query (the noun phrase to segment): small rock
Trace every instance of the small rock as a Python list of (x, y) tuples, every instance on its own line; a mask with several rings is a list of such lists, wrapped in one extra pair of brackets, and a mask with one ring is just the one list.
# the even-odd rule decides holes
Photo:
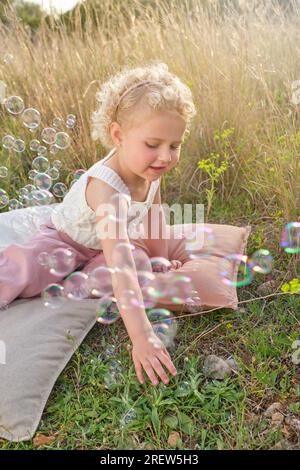
[(257, 291), (258, 295), (263, 296), (271, 294), (275, 292), (278, 286), (278, 284), (275, 280), (272, 280), (265, 282), (260, 285), (257, 287)]
[(226, 358), (226, 362), (229, 366), (229, 367), (235, 371), (238, 371), (239, 367), (236, 361), (231, 357), (227, 359)]
[(171, 432), (168, 438), (168, 444), (172, 447), (176, 447), (176, 445), (180, 443), (181, 440), (180, 435), (179, 433), (174, 431), (175, 432)]
[(272, 415), (271, 420), (272, 427), (273, 426), (278, 427), (283, 423), (284, 417), (281, 412), (276, 412)]
[(275, 402), (272, 404), (265, 410), (264, 415), (264, 416), (268, 417), (272, 417), (272, 415), (276, 412), (280, 411), (282, 408), (282, 404), (279, 402)]
[(292, 417), (286, 417), (285, 421), (286, 423), (287, 424), (296, 431), (299, 432), (300, 432), (300, 420), (296, 418)]
[(230, 376), (232, 374), (232, 370), (228, 363), (226, 361), (219, 357), (215, 355), (211, 355), (207, 356), (204, 362), (203, 370), (206, 376), (211, 378), (214, 379), (222, 380), (226, 377)]

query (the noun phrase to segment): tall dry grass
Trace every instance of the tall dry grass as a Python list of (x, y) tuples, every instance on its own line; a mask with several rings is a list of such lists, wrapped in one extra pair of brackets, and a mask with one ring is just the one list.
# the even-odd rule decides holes
[[(66, 169), (87, 168), (104, 154), (103, 147), (90, 139), (90, 115), (95, 106), (95, 93), (100, 84), (125, 65), (137, 66), (155, 58), (166, 62), (171, 70), (191, 87), (198, 111), (190, 137), (184, 145), (179, 166), (165, 177), (164, 186), (165, 194), (186, 201), (205, 202), (205, 190), (210, 184), (204, 171), (197, 170), (197, 161), (210, 156), (211, 152), (219, 152), (221, 161), (223, 157), (222, 145), (214, 140), (214, 130), (234, 129), (228, 148), (230, 165), (219, 181), (216, 196), (229, 206), (234, 201), (246, 199), (254, 210), (267, 217), (281, 210), (285, 221), (298, 218), (300, 205), (300, 164), (299, 107), (291, 103), (293, 81), (300, 79), (300, 27), (298, 2), (294, 3), (295, 13), (289, 17), (278, 8), (268, 9), (260, 2), (239, 2), (240, 12), (228, 8), (220, 16), (217, 6), (219, 2), (212, 2), (209, 10), (201, 0), (169, 1), (159, 0), (155, 9), (147, 9), (138, 0), (129, 0), (125, 18), (118, 6), (112, 11), (107, 8), (115, 2), (102, 0), (102, 14), (98, 16), (95, 28), (90, 7), (85, 6), (86, 26), (82, 28), (79, 7), (75, 13), (75, 30), (68, 34), (64, 24), (55, 32), (44, 21), (33, 41), (28, 30), (10, 13), (12, 23), (9, 29), (0, 27), (0, 55), (9, 52), (15, 57), (10, 64), (0, 63), (0, 79), (8, 84), (8, 95), (14, 94), (22, 97), (26, 105), (38, 108), (43, 116), (42, 125), (49, 125), (55, 115), (64, 117), (69, 113), (75, 113), (78, 119), (78, 126), (72, 133), (73, 140), (72, 149), (60, 155)], [(14, 155), (2, 151), (0, 164), (5, 164), (7, 159), (13, 159), (9, 166), (26, 179), (26, 160), (31, 161), (32, 155)], [(22, 125), (1, 110), (1, 135), (10, 132), (25, 136)]]

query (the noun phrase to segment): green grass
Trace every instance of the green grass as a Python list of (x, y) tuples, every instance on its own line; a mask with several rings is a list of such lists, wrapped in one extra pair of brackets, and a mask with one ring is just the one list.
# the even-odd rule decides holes
[[(246, 303), (236, 312), (226, 309), (194, 317), (183, 317), (178, 320), (180, 326), (172, 356), (178, 371), (177, 376), (167, 385), (152, 386), (148, 381), (142, 386), (137, 383), (123, 324), (119, 322), (110, 326), (95, 325), (57, 381), (48, 401), (37, 432), (56, 437), (50, 445), (44, 445), (47, 449), (171, 449), (167, 439), (172, 431), (179, 432), (176, 449), (269, 449), (283, 439), (282, 431), (274, 429), (262, 414), (268, 405), (276, 401), (282, 402), (287, 412), (299, 417), (300, 390), (299, 381), (299, 366), (292, 364), (292, 343), (299, 335), (300, 295), (288, 295)], [(216, 354), (225, 358), (232, 355), (239, 364), (239, 371), (231, 377), (221, 381), (207, 379), (203, 374), (202, 365), (205, 354)], [(107, 389), (104, 378), (112, 359), (121, 361), (122, 377), (119, 382)], [(19, 443), (1, 442), (1, 449), (35, 449), (34, 442), (30, 441)], [(121, 427), (122, 416), (132, 407), (135, 411), (135, 419)], [(105, 356), (105, 348), (109, 345), (115, 345), (115, 357)], [(252, 291), (244, 289), (243, 297), (248, 298)], [(198, 341), (194, 341), (199, 334), (207, 331)], [(296, 436), (291, 435), (291, 442), (296, 442)], [(219, 327), (210, 333), (212, 327)]]

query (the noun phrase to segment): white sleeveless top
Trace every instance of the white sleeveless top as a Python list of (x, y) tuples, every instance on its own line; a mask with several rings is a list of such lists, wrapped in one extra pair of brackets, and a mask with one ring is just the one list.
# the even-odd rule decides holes
[(86, 201), (85, 194), (88, 177), (92, 176), (103, 180), (119, 192), (125, 194), (130, 198), (129, 202), (127, 223), (134, 219), (137, 224), (147, 213), (152, 203), (157, 190), (160, 184), (161, 176), (156, 180), (152, 181), (146, 201), (141, 202), (132, 200), (128, 187), (118, 174), (114, 170), (102, 164), (106, 161), (115, 153), (117, 147), (114, 147), (107, 156), (93, 165), (73, 184), (68, 192), (65, 196), (62, 203), (57, 205), (51, 215), (51, 220), (56, 229), (65, 233), (76, 242), (89, 248), (101, 250), (101, 241), (96, 231), (96, 214), (88, 205)]

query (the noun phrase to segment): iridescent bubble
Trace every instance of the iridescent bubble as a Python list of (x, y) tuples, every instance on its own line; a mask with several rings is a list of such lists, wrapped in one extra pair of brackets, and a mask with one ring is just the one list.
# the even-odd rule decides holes
[(62, 306), (66, 300), (64, 296), (64, 290), (63, 286), (54, 283), (49, 285), (42, 291), (41, 296), (46, 307), (49, 307), (54, 309)]
[(0, 169), (0, 178), (6, 178), (8, 175), (8, 171), (7, 167), (3, 166), (1, 166)]
[(2, 144), (4, 148), (9, 149), (13, 148), (13, 146), (15, 139), (12, 135), (5, 135), (2, 139)]
[(169, 272), (169, 273), (162, 275), (170, 278), (169, 284), (168, 295), (171, 299), (172, 303), (176, 304), (180, 304), (185, 302), (191, 295), (192, 291), (194, 288), (191, 277), (179, 272)]
[(49, 127), (42, 129), (41, 136), (42, 140), (47, 144), (54, 144), (57, 131), (53, 128)]
[(7, 206), (9, 202), (9, 198), (5, 190), (4, 190), (0, 188), (0, 209), (2, 209)]
[(39, 112), (39, 111), (34, 108), (28, 108), (23, 111), (22, 118), (24, 126), (30, 129), (36, 129), (40, 124), (41, 120), (41, 116)]
[(238, 254), (230, 254), (222, 259), (220, 263), (220, 271), (219, 273), (222, 278), (223, 283), (229, 286), (234, 286), (238, 287), (245, 286), (251, 283), (253, 277), (251, 269), (249, 265), (248, 257), (246, 255)]
[(191, 390), (190, 384), (187, 382), (185, 381), (178, 384), (177, 390), (176, 388), (175, 395), (178, 397), (182, 397), (186, 396), (190, 394)]
[(59, 170), (62, 166), (62, 162), (60, 160), (56, 160), (54, 161), (53, 162), (53, 167)]
[(35, 151), (35, 152), (39, 150), (38, 149), (40, 145), (40, 144), (39, 140), (35, 139), (34, 139), (30, 141), (30, 150)]
[[(52, 178), (50, 179), (55, 180), (59, 178), (59, 170), (57, 168), (53, 167), (51, 167), (47, 172), (47, 174)], [(54, 190), (54, 187), (53, 188)]]
[(53, 127), (58, 128), (62, 126), (63, 122), (63, 120), (59, 117), (55, 117), (52, 122)]
[(73, 174), (75, 180), (79, 180), (81, 176), (85, 174), (86, 172), (87, 171), (83, 169), (79, 169), (75, 171), (74, 174), (74, 176)]
[(300, 251), (300, 222), (290, 222), (283, 228), (281, 239), (280, 246), (283, 247), (285, 252), (290, 254), (299, 253)]
[(81, 272), (77, 272), (75, 271), (68, 276), (65, 280), (64, 283), (65, 295), (70, 299), (76, 300), (80, 300), (86, 298), (88, 298), (89, 294), (89, 289), (87, 283), (88, 277), (85, 273)]
[(191, 259), (203, 258), (207, 257), (211, 255), (215, 244), (215, 239), (214, 235), (213, 230), (205, 225), (201, 224), (197, 224), (195, 229), (189, 234), (186, 235), (186, 249)]
[(61, 197), (61, 198), (65, 196), (68, 191), (68, 189), (66, 185), (64, 183), (58, 182), (57, 184), (56, 182), (52, 189), (53, 193), (56, 197)]
[(37, 174), (34, 179), (34, 183), (37, 188), (42, 189), (48, 190), (50, 189), (52, 184), (52, 180), (50, 176), (46, 173), (37, 173)]
[(122, 365), (120, 361), (116, 360), (112, 360), (107, 373), (104, 376), (104, 380), (105, 386), (106, 388), (110, 388), (110, 387), (118, 384), (123, 382), (122, 371)]
[(46, 173), (50, 166), (49, 160), (46, 157), (38, 155), (32, 162), (32, 168), (36, 170), (40, 173)]
[(54, 155), (54, 154), (58, 153), (59, 149), (55, 144), (52, 144), (49, 149), (50, 149), (50, 153)]
[(16, 199), (11, 199), (9, 202), (9, 209), (10, 211), (13, 210), (19, 209), (23, 207), (23, 204)]
[(124, 427), (128, 426), (134, 421), (137, 419), (137, 414), (133, 407), (131, 408), (123, 414), (120, 420), (120, 423), (122, 427)]
[(28, 177), (30, 180), (34, 180), (34, 179), (38, 172), (36, 171), (38, 170), (30, 170), (28, 173)]
[(268, 249), (260, 249), (256, 251), (255, 251), (249, 260), (249, 265), (254, 272), (264, 274), (270, 273), (272, 269), (273, 259)]
[(172, 344), (177, 331), (177, 323), (175, 318), (172, 318), (172, 314), (169, 310), (161, 308), (155, 308), (147, 311), (147, 316), (152, 325), (154, 333), (162, 340), (166, 347), (168, 347)]
[(76, 116), (74, 114), (70, 114), (67, 116), (66, 123), (66, 127), (71, 128), (73, 128), (75, 126), (76, 122)]
[(75, 256), (73, 251), (67, 248), (58, 248), (53, 250), (49, 256), (48, 264), (50, 269), (49, 268), (50, 273), (56, 275), (61, 276), (65, 276), (71, 272), (75, 266)]
[(33, 198), (36, 203), (36, 205), (42, 206), (43, 205), (47, 205), (51, 204), (53, 200), (53, 196), (52, 193), (47, 190), (43, 189), (38, 189), (40, 190), (33, 190), (31, 194)]
[(55, 141), (55, 145), (60, 149), (65, 149), (69, 147), (70, 145), (70, 138), (68, 134), (64, 132), (58, 132), (56, 135)]
[(25, 142), (21, 139), (15, 139), (15, 140), (13, 144), (13, 150), (20, 153), (24, 151), (25, 149)]
[(117, 302), (115, 298), (111, 296), (104, 296), (97, 302), (96, 313), (96, 319), (99, 323), (107, 325), (114, 323), (120, 316), (119, 310), (117, 304)]
[(18, 96), (9, 96), (5, 101), (5, 106), (6, 110), (12, 114), (17, 115), (21, 113), (24, 109), (24, 102), (22, 98)]
[(153, 272), (168, 272), (171, 265), (170, 261), (163, 257), (151, 257), (150, 260)]
[(39, 145), (38, 149), (37, 150), (38, 155), (41, 156), (46, 156), (47, 154), (47, 147), (46, 147), (43, 145)]
[(91, 294), (99, 297), (107, 295), (111, 295), (113, 293), (112, 280), (112, 275), (115, 271), (111, 268), (106, 266), (99, 266), (89, 273), (88, 285), (90, 290)]
[(42, 266), (48, 266), (49, 264), (49, 253), (47, 252), (40, 252), (37, 258), (37, 262)]

